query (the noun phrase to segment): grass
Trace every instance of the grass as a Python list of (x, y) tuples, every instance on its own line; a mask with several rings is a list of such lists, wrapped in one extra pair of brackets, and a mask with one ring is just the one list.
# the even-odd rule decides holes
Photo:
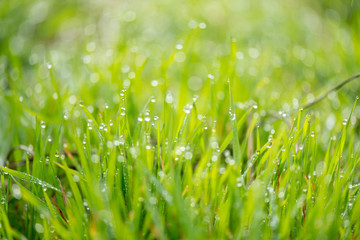
[(26, 2), (6, 0), (0, 3), (0, 25), (4, 26), (0, 33), (0, 133), (0, 238), (5, 239), (354, 239), (360, 238), (360, 170), (358, 82), (360, 52), (357, 45), (359, 17), (355, 14), (360, 7), (358, 2), (275, 1), (270, 5), (265, 1), (239, 2), (235, 1), (161, 2), (125, 1), (121, 3), (89, 1), (38, 1)]

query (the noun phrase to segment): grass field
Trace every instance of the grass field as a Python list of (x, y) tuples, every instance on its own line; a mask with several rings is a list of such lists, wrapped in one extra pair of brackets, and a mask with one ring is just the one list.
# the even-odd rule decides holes
[(360, 1), (230, 0), (167, 1), (163, 0), (146, 1), (52, 0), (42, 1), (0, 0), (0, 239), (307, 239), (360, 239), (360, 112), (358, 100), (360, 89)]

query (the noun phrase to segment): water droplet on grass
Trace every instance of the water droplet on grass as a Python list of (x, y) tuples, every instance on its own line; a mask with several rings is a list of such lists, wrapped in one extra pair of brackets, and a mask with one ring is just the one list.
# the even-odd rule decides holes
[(250, 57), (255, 59), (258, 58), (259, 54), (259, 50), (255, 48), (249, 48), (248, 53)]
[(107, 142), (106, 146), (110, 149), (114, 148), (113, 147), (113, 142), (111, 141), (107, 141)]
[(224, 156), (227, 157), (231, 156), (230, 155), (230, 150), (225, 150), (224, 152)]
[(125, 161), (125, 157), (121, 155), (118, 155), (117, 157), (117, 161), (121, 163), (124, 163)]
[(73, 177), (74, 182), (79, 182), (80, 179), (78, 175), (74, 174)]
[(175, 48), (178, 50), (181, 50), (183, 47), (183, 45), (181, 44), (176, 44)]
[(228, 163), (231, 167), (232, 166), (235, 164), (235, 160), (231, 158), (228, 159)]
[(126, 109), (123, 107), (121, 107), (121, 111), (120, 114), (121, 116), (125, 116), (126, 112)]
[(217, 141), (216, 137), (211, 137), (210, 140), (210, 146), (212, 149), (216, 149), (220, 146), (219, 145)]
[(150, 203), (154, 205), (157, 203), (157, 198), (155, 197), (150, 197), (149, 200)]
[(184, 154), (184, 158), (187, 160), (191, 160), (193, 155), (191, 152), (187, 152)]
[(158, 81), (156, 80), (152, 80), (151, 82), (151, 86), (154, 87), (158, 86)]
[(44, 129), (45, 129), (46, 125), (44, 121), (41, 121), (40, 124), (41, 128)]
[(206, 23), (202, 22), (199, 24), (199, 28), (201, 29), (205, 29), (207, 27)]
[(97, 155), (95, 154), (94, 153), (91, 157), (92, 162), (96, 164), (97, 163), (100, 161), (100, 157)]
[(44, 228), (40, 223), (36, 223), (35, 226), (35, 230), (39, 233), (43, 233), (44, 232)]
[(216, 155), (212, 155), (211, 160), (212, 162), (216, 162), (218, 160), (218, 156)]
[(280, 199), (284, 198), (285, 194), (285, 192), (284, 191), (280, 191), (278, 195), (278, 196)]
[(190, 113), (193, 106), (190, 104), (188, 104), (184, 106), (183, 111), (187, 114), (189, 114)]

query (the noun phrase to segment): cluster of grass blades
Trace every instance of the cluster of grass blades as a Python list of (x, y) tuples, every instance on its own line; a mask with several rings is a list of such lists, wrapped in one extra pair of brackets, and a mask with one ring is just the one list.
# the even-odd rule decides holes
[[(339, 83), (343, 77), (359, 71), (359, 1), (227, 0), (144, 1), (52, 0), (0, 0), (0, 239), (217, 239), (360, 239), (360, 138), (359, 109), (355, 97), (359, 90), (359, 73)], [(352, 87), (336, 91), (351, 82)]]
[[(218, 122), (198, 113), (197, 97), (179, 112), (172, 101), (164, 101), (162, 115), (155, 115), (154, 105), (158, 104), (153, 96), (134, 120), (127, 113), (128, 90), (120, 93), (121, 101), (117, 109), (106, 107), (94, 117), (83, 101), (72, 109), (82, 109), (83, 113), (78, 120), (70, 114), (63, 117), (57, 128), (48, 126), (42, 121), (36, 120), (36, 142), (32, 149), (22, 146), (8, 154), (8, 167), (0, 167), (1, 177), (1, 221), (0, 236), (9, 239), (52, 239), (142, 239), (195, 239), (290, 238), (311, 239), (319, 237), (353, 239), (360, 236), (360, 223), (358, 219), (360, 211), (359, 191), (360, 185), (356, 182), (359, 169), (360, 152), (354, 148), (354, 131), (349, 124), (356, 102), (339, 135), (330, 139), (326, 152), (320, 152), (310, 113), (306, 115), (301, 108), (290, 124), (282, 120), (276, 131), (272, 130), (265, 143), (259, 135), (263, 134), (256, 105), (243, 109), (236, 108), (232, 96), (233, 88), (228, 80), (229, 115), (222, 118), (222, 122), (230, 129), (225, 135), (218, 132), (223, 127)], [(10, 161), (16, 152), (24, 152), (25, 159), (15, 164)], [(209, 75), (210, 86), (213, 77)], [(52, 139), (46, 136), (52, 134)]]

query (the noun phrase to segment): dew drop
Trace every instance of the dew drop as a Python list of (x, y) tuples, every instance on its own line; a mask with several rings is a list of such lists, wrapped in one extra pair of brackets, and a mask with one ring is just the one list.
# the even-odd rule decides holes
[(35, 226), (35, 230), (39, 233), (43, 233), (44, 232), (44, 228), (40, 223), (36, 223)]
[(78, 175), (74, 174), (73, 177), (74, 182), (79, 182), (80, 179)]
[(193, 155), (191, 152), (187, 152), (184, 154), (184, 158), (187, 160), (191, 160)]
[(121, 116), (125, 116), (126, 112), (126, 109), (123, 107), (121, 107), (121, 111), (120, 114)]
[(125, 157), (121, 155), (118, 155), (117, 157), (117, 161), (121, 163), (124, 163), (125, 161)]
[(91, 157), (92, 162), (96, 164), (97, 163), (100, 161), (100, 157), (97, 155), (95, 154), (94, 153)]
[(183, 46), (182, 44), (176, 44), (176, 47), (174, 47), (178, 50), (180, 50), (184, 47)]
[(155, 197), (151, 197), (150, 196), (149, 201), (152, 205), (155, 205), (157, 202), (157, 198)]
[(199, 24), (199, 28), (201, 29), (205, 29), (207, 27), (206, 23), (202, 22)]
[(191, 112), (192, 106), (191, 104), (188, 104), (184, 106), (183, 111), (187, 114), (189, 114)]
[(151, 82), (151, 86), (154, 87), (158, 86), (158, 81), (156, 80), (152, 80)]
[(166, 103), (170, 104), (174, 102), (174, 98), (171, 92), (168, 92), (166, 96), (165, 101)]

